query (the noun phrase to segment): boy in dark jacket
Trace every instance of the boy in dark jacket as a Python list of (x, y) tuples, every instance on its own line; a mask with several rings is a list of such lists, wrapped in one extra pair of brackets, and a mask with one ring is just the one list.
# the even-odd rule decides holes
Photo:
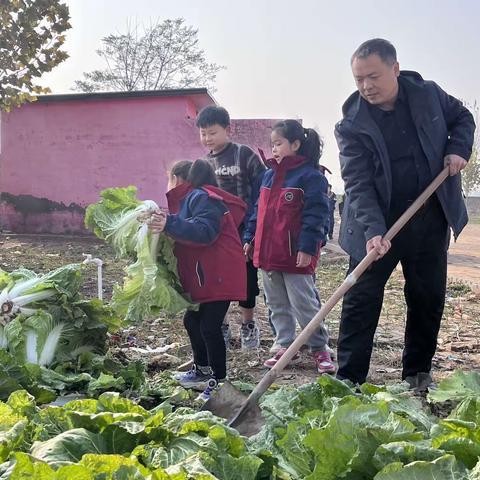
[[(207, 106), (198, 115), (196, 124), (199, 129), (201, 144), (210, 151), (206, 158), (214, 169), (219, 187), (228, 192), (241, 198), (247, 205), (246, 219), (250, 217), (257, 198), (265, 167), (256, 153), (248, 146), (230, 142), (230, 118), (228, 112), (223, 107), (213, 106)], [(242, 349), (249, 349), (258, 347), (260, 343), (259, 331), (254, 319), (254, 310), (256, 302), (256, 297), (259, 293), (257, 274), (257, 270), (251, 261), (247, 259), (247, 299), (238, 303), (242, 313), (241, 340)], [(223, 327), (225, 342), (229, 344), (230, 332), (227, 321)], [(239, 229), (240, 237), (243, 233), (244, 225), (243, 222)]]

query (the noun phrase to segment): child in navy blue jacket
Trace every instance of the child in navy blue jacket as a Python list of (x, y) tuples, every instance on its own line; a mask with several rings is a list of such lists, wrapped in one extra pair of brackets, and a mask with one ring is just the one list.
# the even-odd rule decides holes
[[(262, 270), (263, 285), (268, 306), (272, 314), (271, 319), (276, 332), (276, 343), (282, 347), (275, 355), (264, 363), (268, 368), (274, 366), (295, 338), (296, 319), (303, 329), (321, 307), (313, 278), (321, 246), (325, 244), (329, 218), (329, 208), (327, 196), (327, 180), (319, 169), (322, 143), (317, 133), (312, 129), (304, 129), (300, 123), (294, 120), (285, 120), (274, 125), (271, 136), (273, 158), (265, 161), (269, 168), (264, 176), (256, 209), (249, 221), (244, 237), (246, 255), (253, 255), (254, 265)], [(328, 332), (323, 324), (316, 333), (309, 339), (308, 343), (319, 373), (333, 373), (335, 368), (328, 350)], [(292, 363), (299, 360), (298, 354), (292, 358)]]
[(246, 206), (241, 199), (218, 188), (216, 182), (214, 171), (206, 160), (198, 160), (193, 163), (188, 161), (182, 161), (175, 164), (169, 172), (169, 182), (167, 195), (169, 214), (160, 212), (153, 214), (149, 227), (155, 232), (164, 232), (175, 240), (175, 253), (178, 263), (178, 271), (183, 288), (193, 301), (200, 304), (198, 311), (188, 310), (184, 316), (184, 324), (190, 339), (195, 364), (190, 371), (177, 377), (184, 387), (204, 390), (200, 398), (205, 401), (209, 399), (211, 393), (226, 376), (226, 350), (221, 327), (231, 301), (246, 299), (246, 274), (245, 259), (238, 234), (238, 227), (244, 218)]

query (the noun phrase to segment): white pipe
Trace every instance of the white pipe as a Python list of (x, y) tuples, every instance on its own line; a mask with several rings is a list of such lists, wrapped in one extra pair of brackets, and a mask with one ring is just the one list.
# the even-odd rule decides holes
[(84, 257), (86, 257), (84, 261), (83, 260), (83, 264), (95, 264), (97, 267), (97, 285), (98, 293), (97, 295), (100, 300), (103, 300), (103, 285), (102, 270), (103, 262), (101, 259), (97, 258), (93, 258), (91, 254), (83, 254)]

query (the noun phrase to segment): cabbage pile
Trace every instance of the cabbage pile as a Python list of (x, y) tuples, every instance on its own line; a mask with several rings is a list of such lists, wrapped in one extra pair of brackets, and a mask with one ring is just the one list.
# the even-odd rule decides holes
[(162, 312), (173, 315), (193, 306), (184, 293), (178, 275), (176, 259), (173, 252), (174, 244), (173, 240), (162, 234), (152, 234), (148, 229), (148, 225), (140, 220), (142, 214), (151, 213), (159, 208), (155, 202), (150, 200), (141, 201), (136, 198), (137, 187), (130, 186), (125, 188), (110, 188), (100, 192), (101, 200), (87, 208), (84, 224), (98, 236), (112, 246), (117, 257), (130, 259), (132, 263), (127, 267), (123, 286), (115, 285), (111, 305), (113, 309), (129, 323), (139, 322), (148, 317)]
[(79, 293), (82, 265), (70, 263), (46, 274), (40, 275), (28, 269), (21, 268), (10, 273), (0, 270), (0, 348), (9, 352), (20, 365), (27, 363), (51, 367), (63, 362), (74, 360), (80, 355), (87, 352), (104, 354), (108, 331), (114, 331), (120, 328), (121, 320), (111, 309), (98, 300), (85, 300)]

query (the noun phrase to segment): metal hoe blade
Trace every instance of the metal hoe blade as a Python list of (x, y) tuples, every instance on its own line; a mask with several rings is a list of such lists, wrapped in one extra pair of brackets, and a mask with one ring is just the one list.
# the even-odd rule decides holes
[(246, 403), (248, 396), (233, 386), (230, 382), (226, 381), (221, 387), (203, 406), (201, 410), (207, 410), (218, 416), (229, 420), (229, 425), (237, 429), (242, 435), (249, 436), (253, 435), (259, 432), (265, 422), (260, 409), (257, 404), (249, 405), (249, 408), (245, 410), (245, 414), (238, 418), (239, 422), (237, 423), (238, 414), (232, 419), (232, 415), (238, 412)]

